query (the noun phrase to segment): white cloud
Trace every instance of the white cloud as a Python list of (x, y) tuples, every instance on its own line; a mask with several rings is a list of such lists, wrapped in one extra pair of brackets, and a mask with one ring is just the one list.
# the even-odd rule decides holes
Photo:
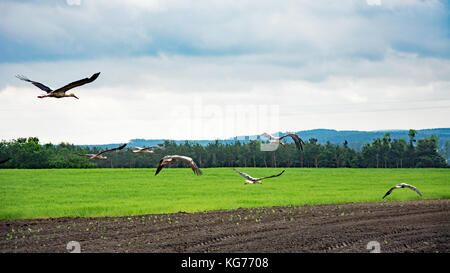
[(366, 0), (367, 4), (370, 5), (377, 5), (377, 6), (381, 5), (381, 0)]
[(42, 2), (1, 2), (0, 7), (3, 11), (0, 21), (0, 32), (6, 42), (21, 45), (37, 56), (49, 56), (77, 58), (85, 58), (155, 54), (159, 52), (186, 55), (222, 54), (230, 55), (243, 54), (260, 54), (301, 53), (314, 58), (340, 58), (345, 57), (382, 58), (388, 49), (394, 47), (398, 51), (412, 44), (420, 54), (447, 53), (448, 37), (446, 38), (445, 14), (441, 2), (432, 0), (426, 1), (412, 0), (384, 1), (378, 6), (370, 6), (361, 1), (286, 1), (282, 3), (267, 0), (263, 1), (138, 1), (98, 0), (94, 1), (84, 1), (76, 8)]
[(66, 0), (66, 3), (71, 6), (74, 5), (78, 6), (81, 5), (81, 0)]
[[(266, 56), (210, 57), (191, 57), (164, 55), (159, 57), (117, 58), (99, 60), (9, 64), (0, 65), (0, 80), (9, 84), (0, 90), (1, 123), (4, 129), (1, 136), (6, 139), (35, 135), (47, 142), (69, 141), (78, 144), (122, 142), (134, 138), (213, 139), (270, 131), (324, 128), (370, 130), (392, 128), (397, 129), (443, 127), (448, 127), (447, 117), (450, 113), (450, 82), (446, 76), (450, 70), (450, 61), (431, 58), (418, 58), (414, 55), (391, 53), (386, 59), (377, 61), (357, 60), (346, 60), (315, 65), (309, 64), (305, 67), (283, 66), (271, 62), (271, 58)], [(72, 90), (80, 99), (36, 99), (41, 91), (30, 84), (14, 78), (13, 74), (22, 74), (55, 88), (88, 75), (101, 71), (99, 78), (94, 82)], [(314, 74), (323, 72), (323, 66), (327, 66), (327, 77), (317, 81), (304, 80), (301, 72)]]

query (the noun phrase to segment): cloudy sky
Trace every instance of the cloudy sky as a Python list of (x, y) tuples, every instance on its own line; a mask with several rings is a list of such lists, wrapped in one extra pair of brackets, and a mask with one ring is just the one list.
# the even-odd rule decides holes
[[(199, 0), (126, 0), (68, 0), (22, 1), (2, 0), (0, 5), (0, 139), (8, 140), (20, 137), (37, 136), (42, 142), (86, 144), (119, 143), (133, 138), (210, 139), (280, 131), (295, 131), (319, 128), (343, 130), (418, 129), (450, 127), (450, 8), (448, 1), (428, 0), (344, 0), (337, 1)], [(101, 71), (97, 81), (72, 90), (80, 99), (36, 98), (43, 93), (31, 84), (17, 79), (14, 75), (21, 74), (55, 89), (73, 81), (90, 76)]]

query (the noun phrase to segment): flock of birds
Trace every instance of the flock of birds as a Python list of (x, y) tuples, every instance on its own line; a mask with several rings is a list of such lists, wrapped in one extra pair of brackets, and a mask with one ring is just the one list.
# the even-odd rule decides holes
[[(44, 98), (48, 97), (59, 98), (72, 97), (79, 99), (74, 93), (66, 94), (69, 90), (92, 82), (97, 79), (101, 72), (98, 72), (89, 77), (68, 84), (60, 88), (53, 90), (44, 84), (31, 80), (24, 76), (18, 74), (16, 77), (21, 80), (32, 83), (32, 84), (47, 93), (44, 95), (38, 96), (38, 98)], [(161, 171), (164, 166), (176, 162), (182, 162), (192, 169), (196, 175), (202, 175), (202, 172), (198, 166), (191, 157), (179, 155), (166, 155), (160, 159), (160, 160), (155, 173), (155, 177)], [(279, 144), (285, 147), (285, 144), (282, 140), (288, 137), (292, 138), (298, 150), (303, 151), (304, 142), (298, 135), (290, 133), (280, 137), (276, 137), (266, 133), (260, 135), (268, 138), (271, 144)], [(255, 178), (245, 173), (235, 169), (232, 169), (235, 171), (246, 179), (244, 184), (262, 184), (261, 180), (273, 178), (281, 176), (286, 171), (284, 170), (278, 174), (266, 177)], [(118, 151), (125, 148), (126, 144), (121, 145), (121, 146), (103, 151), (96, 154), (78, 154), (80, 155), (89, 157), (89, 160), (102, 159), (108, 159), (104, 155), (111, 152)], [(165, 147), (156, 145), (158, 146), (141, 147), (137, 147), (131, 152), (136, 153), (155, 153), (153, 149), (165, 150)], [(403, 188), (408, 188), (415, 191), (422, 197), (422, 195), (416, 187), (405, 183), (401, 183), (392, 187), (383, 197), (383, 199), (387, 196), (391, 194), (393, 190)], [(0, 161), (0, 164), (7, 162), (10, 158)]]

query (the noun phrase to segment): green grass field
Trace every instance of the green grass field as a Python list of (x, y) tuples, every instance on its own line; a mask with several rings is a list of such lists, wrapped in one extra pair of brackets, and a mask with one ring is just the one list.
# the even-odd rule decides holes
[[(243, 185), (244, 179), (230, 168), (219, 168), (203, 169), (203, 176), (195, 176), (190, 169), (165, 168), (158, 176), (154, 176), (155, 169), (74, 169), (28, 170), (4, 169), (0, 170), (0, 219), (69, 217), (118, 216), (176, 212), (180, 211), (191, 212), (222, 209), (233, 209), (241, 207), (282, 206), (292, 205), (411, 200), (421, 199), (416, 193), (408, 189), (398, 189), (383, 200), (382, 197), (391, 186), (403, 182), (416, 186), (427, 199), (450, 198), (450, 169), (323, 169), (287, 168), (285, 173), (277, 178), (264, 180), (262, 185), (257, 184)], [(281, 168), (238, 168), (255, 177), (272, 175), (282, 170)]]

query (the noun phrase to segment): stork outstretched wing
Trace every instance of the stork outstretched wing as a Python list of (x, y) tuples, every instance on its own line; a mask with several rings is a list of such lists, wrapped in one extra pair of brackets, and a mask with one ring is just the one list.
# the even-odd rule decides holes
[(53, 92), (53, 90), (47, 86), (44, 85), (44, 84), (34, 81), (33, 81), (22, 75), (16, 75), (16, 76), (18, 79), (32, 83), (33, 85), (46, 92), (49, 93)]
[(93, 74), (91, 77), (82, 79), (68, 84), (54, 91), (55, 92), (65, 92), (73, 88), (89, 83), (94, 81), (99, 76), (100, 72)]
[(419, 196), (423, 197), (421, 196), (423, 196), (419, 190), (415, 187), (411, 185), (406, 184), (405, 187), (406, 187), (413, 190), (419, 194)]
[(253, 181), (256, 180), (256, 179), (245, 173), (237, 170), (236, 169), (232, 169), (235, 171), (245, 178)]
[(277, 177), (281, 175), (286, 171), (284, 169), (281, 173), (267, 177), (263, 177), (258, 179), (259, 180), (267, 179)]
[(298, 135), (294, 134), (287, 134), (283, 136), (279, 139), (287, 138), (285, 137), (290, 137), (292, 138), (294, 142), (297, 147), (298, 150), (302, 150), (303, 152), (303, 146), (304, 142), (303, 141)]
[(126, 143), (118, 147), (106, 150), (97, 154), (97, 156), (107, 153), (123, 149), (127, 144)]

